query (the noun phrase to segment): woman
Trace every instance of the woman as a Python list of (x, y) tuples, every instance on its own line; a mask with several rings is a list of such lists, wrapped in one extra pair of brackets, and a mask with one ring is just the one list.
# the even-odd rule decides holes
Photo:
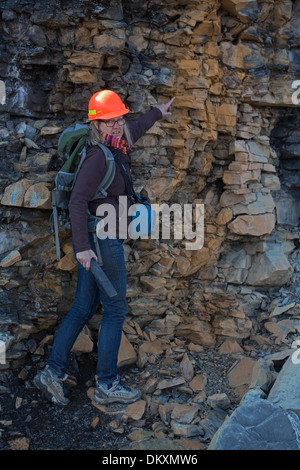
[(107, 192), (107, 197), (97, 200), (91, 200), (105, 173), (105, 155), (97, 143), (104, 143), (112, 150), (116, 149), (121, 152), (123, 164), (130, 178), (130, 161), (129, 146), (134, 143), (161, 118), (171, 114), (170, 107), (174, 98), (167, 103), (152, 109), (137, 120), (126, 124), (124, 116), (129, 112), (117, 94), (109, 90), (104, 90), (93, 95), (89, 103), (89, 117), (91, 129), (86, 156), (76, 181), (69, 206), (72, 228), (73, 246), (78, 264), (78, 278), (75, 299), (71, 309), (58, 330), (46, 368), (34, 377), (34, 384), (55, 404), (66, 405), (70, 402), (65, 395), (63, 383), (67, 376), (66, 372), (69, 355), (73, 345), (82, 328), (93, 317), (100, 299), (104, 310), (98, 342), (98, 360), (96, 370), (96, 387), (93, 399), (97, 404), (107, 404), (115, 402), (131, 403), (139, 399), (141, 395), (140, 391), (122, 384), (117, 371), (117, 363), (123, 324), (128, 311), (126, 297), (126, 269), (122, 242), (124, 238), (117, 227), (116, 238), (97, 239), (103, 263), (102, 268), (117, 292), (117, 296), (109, 297), (90, 271), (91, 258), (97, 259), (94, 239), (87, 229), (88, 211), (95, 216), (99, 204), (108, 203), (113, 205), (118, 213), (119, 209), (118, 197), (126, 195), (126, 187), (120, 168), (116, 164), (116, 174)]

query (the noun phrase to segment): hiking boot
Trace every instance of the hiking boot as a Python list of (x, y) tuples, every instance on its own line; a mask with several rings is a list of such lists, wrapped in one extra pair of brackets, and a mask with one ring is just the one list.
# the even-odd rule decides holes
[(127, 387), (121, 384), (119, 380), (115, 380), (110, 387), (104, 384), (99, 384), (98, 382), (94, 393), (93, 400), (98, 404), (102, 404), (104, 405), (112, 403), (132, 403), (140, 399), (141, 395), (141, 391), (137, 389)]
[(33, 381), (34, 385), (44, 394), (49, 401), (53, 403), (61, 406), (65, 406), (69, 403), (69, 399), (65, 395), (64, 388), (64, 384), (63, 382), (67, 379), (67, 375), (62, 379), (58, 378), (51, 370), (47, 365), (44, 370), (39, 372), (34, 378)]

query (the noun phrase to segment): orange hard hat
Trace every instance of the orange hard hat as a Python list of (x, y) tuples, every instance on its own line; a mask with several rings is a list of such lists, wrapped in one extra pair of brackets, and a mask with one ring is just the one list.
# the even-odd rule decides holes
[(103, 119), (104, 120), (119, 117), (123, 115), (128, 113), (129, 111), (125, 106), (119, 96), (114, 92), (110, 90), (104, 90), (96, 93), (92, 96), (89, 102), (89, 109), (88, 114), (89, 120)]

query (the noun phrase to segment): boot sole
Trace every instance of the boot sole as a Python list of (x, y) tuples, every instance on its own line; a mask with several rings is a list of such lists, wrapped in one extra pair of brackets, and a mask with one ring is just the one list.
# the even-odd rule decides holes
[(127, 399), (123, 398), (123, 399), (119, 397), (115, 397), (99, 399), (94, 395), (93, 397), (93, 401), (98, 404), (101, 405), (106, 405), (114, 403), (129, 404), (133, 403), (137, 401), (141, 398), (141, 395), (131, 399)]
[(58, 401), (55, 396), (50, 393), (45, 387), (39, 379), (35, 377), (33, 380), (33, 383), (35, 386), (42, 394), (47, 400), (53, 404), (63, 407), (67, 406), (67, 405), (69, 402), (65, 404), (61, 402)]

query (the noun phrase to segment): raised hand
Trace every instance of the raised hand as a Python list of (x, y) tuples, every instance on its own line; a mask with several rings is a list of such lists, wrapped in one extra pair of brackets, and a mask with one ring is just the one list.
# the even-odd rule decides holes
[(168, 103), (159, 105), (157, 107), (162, 113), (163, 117), (169, 115), (173, 114), (172, 113), (170, 109), (171, 105), (175, 98), (174, 96)]

